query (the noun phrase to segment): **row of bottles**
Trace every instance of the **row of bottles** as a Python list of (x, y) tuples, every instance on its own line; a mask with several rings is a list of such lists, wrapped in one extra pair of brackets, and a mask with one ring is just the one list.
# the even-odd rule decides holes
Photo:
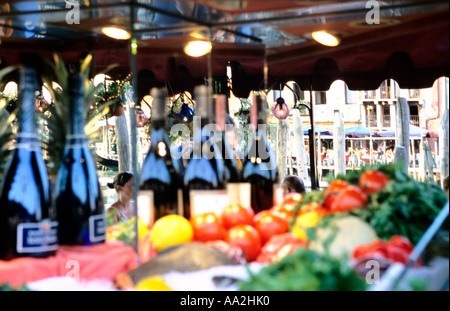
[(28, 68), (22, 68), (20, 73), (19, 94), (20, 107), (16, 143), (3, 177), (0, 191), (0, 259), (6, 260), (21, 256), (43, 257), (55, 254), (59, 245), (89, 245), (104, 242), (106, 235), (103, 201), (95, 163), (89, 148), (84, 130), (84, 77), (80, 75), (71, 75), (68, 82), (70, 119), (62, 161), (57, 174), (54, 193), (52, 193), (45, 163), (43, 159), (37, 136), (35, 121), (35, 91), (37, 84), (35, 70)]
[[(55, 253), (59, 245), (91, 245), (104, 242), (106, 237), (105, 211), (94, 159), (89, 149), (84, 129), (84, 76), (75, 74), (69, 76), (68, 85), (70, 115), (63, 157), (56, 177), (53, 194), (37, 137), (35, 121), (35, 92), (37, 80), (33, 69), (25, 68), (21, 70), (19, 89), (19, 130), (16, 136), (16, 143), (0, 186), (0, 259), (10, 259), (23, 256), (44, 257)], [(167, 117), (164, 90), (154, 88), (150, 91), (153, 98), (151, 145), (141, 169), (139, 191), (150, 196), (149, 202), (152, 222), (168, 214), (179, 214), (189, 219), (191, 215), (191, 192), (196, 191), (210, 191), (225, 190), (229, 184), (250, 183), (250, 205), (256, 213), (271, 207), (273, 203), (273, 186), (278, 181), (276, 162), (268, 143), (265, 130), (266, 117), (263, 96), (254, 95), (251, 116), (255, 132), (243, 161), (242, 167), (238, 167), (236, 158), (227, 141), (225, 133), (226, 103), (225, 95), (212, 98), (206, 85), (195, 88), (196, 115), (200, 121), (195, 124), (193, 144), (187, 159), (187, 164), (183, 166), (183, 158), (174, 158), (167, 133)], [(214, 124), (218, 127), (207, 128)]]
[(194, 130), (193, 143), (185, 167), (180, 160), (172, 156), (168, 137), (166, 133), (166, 108), (164, 92), (156, 88), (151, 91), (152, 98), (153, 128), (151, 135), (151, 146), (142, 167), (140, 179), (140, 194), (150, 194), (150, 208), (152, 212), (150, 217), (152, 222), (168, 214), (179, 214), (189, 219), (191, 215), (191, 195), (192, 191), (219, 190), (225, 190), (228, 184), (250, 183), (250, 206), (257, 212), (271, 208), (273, 204), (273, 190), (278, 178), (276, 160), (269, 146), (265, 130), (266, 114), (264, 107), (264, 98), (260, 95), (254, 95), (251, 116), (255, 134), (249, 144), (248, 152), (244, 156), (242, 167), (237, 166), (238, 161), (226, 139), (226, 97), (221, 94), (212, 99), (207, 86), (197, 86), (194, 91), (194, 97), (196, 101), (196, 117), (200, 119), (199, 124), (194, 121)]

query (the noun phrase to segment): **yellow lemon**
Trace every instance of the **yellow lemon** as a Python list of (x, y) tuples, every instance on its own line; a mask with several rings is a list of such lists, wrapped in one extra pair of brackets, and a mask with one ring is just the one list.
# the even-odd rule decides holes
[(296, 218), (296, 221), (292, 229), (292, 233), (298, 237), (299, 239), (307, 241), (307, 235), (306, 230), (307, 228), (311, 228), (317, 225), (321, 218), (319, 214), (315, 211), (311, 211), (300, 215)]
[(193, 229), (189, 221), (185, 218), (181, 216), (177, 215), (167, 215), (157, 220), (154, 224), (151, 233), (151, 240), (152, 244), (157, 252), (158, 252), (166, 248), (180, 244), (189, 242), (193, 240)]
[(161, 275), (158, 275), (150, 277), (144, 279), (137, 284), (134, 289), (136, 291), (173, 291), (165, 282), (162, 276)]

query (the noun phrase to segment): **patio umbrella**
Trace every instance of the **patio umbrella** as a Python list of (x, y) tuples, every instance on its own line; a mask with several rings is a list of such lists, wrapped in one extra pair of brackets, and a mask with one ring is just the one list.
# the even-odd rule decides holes
[(344, 134), (345, 132), (345, 136), (365, 136), (367, 135), (378, 136), (378, 134), (376, 132), (364, 127), (360, 125), (356, 126), (345, 129)]
[(412, 125), (410, 124), (409, 130), (410, 132), (410, 136), (425, 136), (431, 131), (429, 131), (426, 129)]
[[(415, 137), (426, 136), (430, 131), (426, 129), (409, 124), (411, 125), (409, 127), (410, 137)], [(391, 129), (387, 129), (389, 130), (381, 131), (380, 130), (379, 135), (383, 137), (395, 137), (395, 130)]]
[[(319, 133), (327, 135), (332, 135), (332, 132), (329, 130), (321, 127), (315, 124), (314, 125), (314, 131), (315, 133)], [(308, 135), (310, 128), (311, 127), (305, 127), (303, 130), (304, 135)]]

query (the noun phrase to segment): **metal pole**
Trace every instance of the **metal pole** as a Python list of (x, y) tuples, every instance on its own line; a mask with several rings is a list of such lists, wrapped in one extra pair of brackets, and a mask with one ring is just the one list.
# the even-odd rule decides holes
[(449, 203), (448, 201), (435, 218), (432, 224), (428, 228), (416, 245), (410, 255), (407, 264), (403, 268), (399, 276), (393, 283), (392, 289), (396, 289), (400, 282), (406, 274), (411, 267), (416, 263), (420, 256), (425, 250), (428, 245), (432, 239), (436, 234), (441, 227), (444, 222), (448, 217), (449, 213)]
[(135, 35), (134, 27), (135, 17), (135, 5), (130, 6), (131, 11), (130, 18), (130, 25), (131, 33), (130, 46), (131, 54), (130, 52), (131, 72), (131, 79), (133, 91), (132, 93), (133, 99), (132, 103), (129, 105), (130, 113), (131, 150), (132, 165), (131, 165), (134, 178), (134, 201), (136, 205), (134, 210), (135, 222), (135, 251), (137, 255), (136, 261), (139, 262), (140, 261), (138, 249), (138, 220), (137, 197), (139, 186), (138, 170), (137, 157), (137, 142), (135, 105), (137, 101), (137, 78), (136, 65), (137, 45), (137, 41)]
[(319, 183), (317, 177), (316, 155), (315, 144), (314, 122), (313, 113), (312, 89), (312, 79), (310, 75), (310, 106), (309, 110), (310, 120), (310, 126), (311, 128), (309, 132), (310, 146), (310, 160), (311, 182), (311, 190), (317, 190), (319, 187)]

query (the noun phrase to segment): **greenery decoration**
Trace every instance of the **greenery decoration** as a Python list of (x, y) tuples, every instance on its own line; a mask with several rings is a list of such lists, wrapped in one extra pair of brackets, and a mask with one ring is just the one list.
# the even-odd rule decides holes
[(118, 108), (123, 107), (124, 100), (123, 95), (127, 89), (131, 89), (132, 87), (129, 81), (131, 77), (131, 72), (122, 80), (115, 80), (108, 84), (103, 84), (97, 91), (95, 95), (95, 102), (93, 108), (96, 108), (96, 110), (102, 110), (105, 106), (109, 106), (110, 110), (107, 116), (112, 117), (113, 116), (112, 111)]

